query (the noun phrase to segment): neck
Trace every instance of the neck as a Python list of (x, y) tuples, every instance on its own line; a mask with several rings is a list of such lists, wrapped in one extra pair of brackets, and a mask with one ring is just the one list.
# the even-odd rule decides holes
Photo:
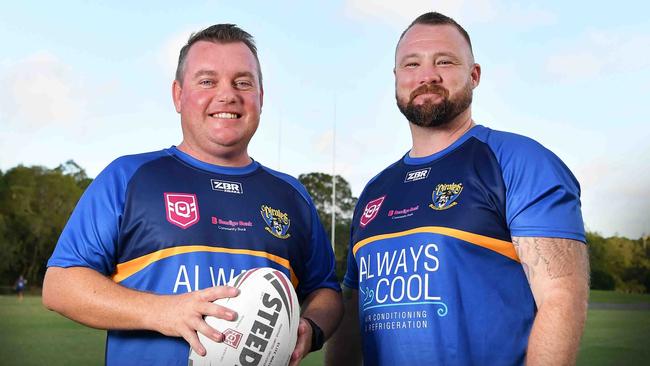
[(409, 154), (410, 157), (425, 157), (436, 153), (443, 150), (448, 147), (461, 137), (465, 133), (475, 125), (471, 117), (471, 109), (468, 108), (451, 121), (441, 126), (433, 127), (421, 127), (409, 122), (412, 138), (412, 148)]
[(193, 146), (185, 141), (184, 141), (176, 147), (181, 151), (193, 157), (194, 158), (203, 162), (215, 165), (227, 167), (243, 167), (249, 165), (252, 161), (248, 154), (246, 149), (237, 151), (230, 151), (217, 148), (216, 151), (203, 151), (205, 150)]

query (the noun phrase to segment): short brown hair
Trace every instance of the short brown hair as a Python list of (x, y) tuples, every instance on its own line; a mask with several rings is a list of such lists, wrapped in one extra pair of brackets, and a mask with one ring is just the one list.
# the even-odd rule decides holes
[(419, 24), (430, 25), (450, 25), (455, 27), (466, 40), (470, 48), (470, 52), (473, 56), (472, 44), (469, 36), (465, 29), (460, 25), (453, 19), (447, 16), (437, 12), (429, 12), (421, 15), (414, 20), (402, 33), (398, 41), (398, 46), (407, 31), (415, 25)]
[(262, 74), (256, 46), (252, 35), (233, 24), (217, 24), (211, 26), (191, 35), (186, 44), (181, 48), (178, 61), (175, 77), (177, 81), (182, 82), (185, 61), (190, 48), (195, 43), (199, 41), (206, 41), (223, 44), (241, 42), (247, 46), (254, 56), (257, 64), (258, 74), (260, 85), (262, 84)]

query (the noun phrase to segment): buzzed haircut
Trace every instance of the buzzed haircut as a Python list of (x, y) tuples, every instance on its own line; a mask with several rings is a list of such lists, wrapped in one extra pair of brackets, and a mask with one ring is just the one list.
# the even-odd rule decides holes
[(241, 42), (247, 46), (254, 56), (257, 64), (257, 68), (260, 85), (262, 84), (262, 74), (256, 46), (252, 35), (233, 24), (216, 24), (192, 34), (185, 45), (181, 48), (178, 61), (175, 77), (177, 81), (182, 82), (186, 57), (192, 45), (200, 41), (205, 41), (222, 44)]
[(415, 25), (419, 24), (426, 25), (450, 25), (455, 27), (465, 39), (469, 45), (470, 51), (473, 57), (473, 51), (471, 41), (469, 36), (465, 29), (460, 25), (453, 19), (447, 16), (437, 12), (430, 12), (422, 14), (418, 17), (404, 30), (399, 39), (397, 44), (399, 47), (399, 43), (402, 39), (407, 31)]

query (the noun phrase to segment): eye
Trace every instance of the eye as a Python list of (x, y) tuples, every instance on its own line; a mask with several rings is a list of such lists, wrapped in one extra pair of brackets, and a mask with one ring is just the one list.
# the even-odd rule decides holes
[(199, 85), (206, 88), (211, 87), (215, 85), (214, 81), (209, 79), (203, 79), (199, 81)]
[(416, 62), (409, 62), (403, 65), (404, 68), (415, 68), (419, 66), (420, 65)]
[(452, 65), (455, 63), (451, 61), (453, 60), (445, 59), (441, 59), (437, 61), (436, 64), (441, 66)]
[(235, 88), (242, 90), (244, 90), (251, 89), (253, 86), (253, 82), (249, 80), (236, 80), (234, 83)]

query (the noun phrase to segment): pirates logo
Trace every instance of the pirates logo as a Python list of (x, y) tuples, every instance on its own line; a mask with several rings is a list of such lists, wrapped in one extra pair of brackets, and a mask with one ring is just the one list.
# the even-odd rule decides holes
[(261, 214), (267, 226), (265, 229), (267, 231), (277, 238), (284, 239), (288, 238), (291, 235), (287, 233), (290, 225), (290, 220), (287, 214), (279, 210), (262, 204), (261, 209)]
[(449, 184), (438, 184), (432, 194), (433, 203), (429, 205), (430, 208), (438, 211), (445, 210), (454, 206), (458, 203), (455, 201), (463, 190), (463, 186), (462, 183), (453, 183)]

